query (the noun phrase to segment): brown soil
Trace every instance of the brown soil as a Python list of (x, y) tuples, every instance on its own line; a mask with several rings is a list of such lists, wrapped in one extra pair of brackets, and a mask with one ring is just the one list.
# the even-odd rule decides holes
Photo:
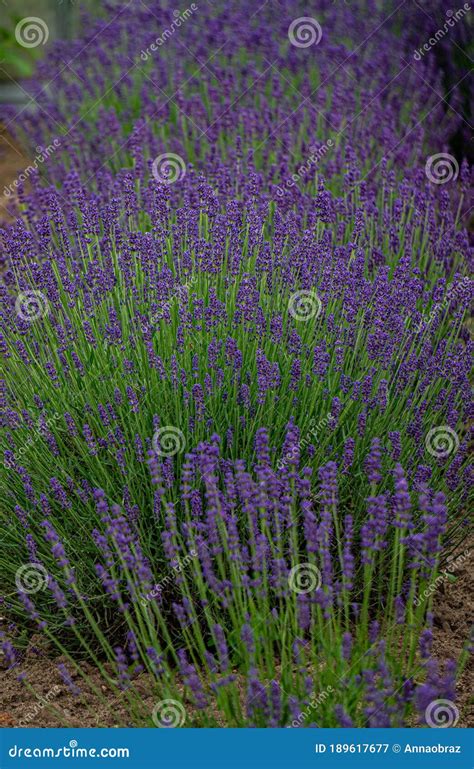
[[(0, 725), (20, 727), (96, 727), (133, 726), (128, 721), (127, 713), (121, 702), (121, 698), (108, 691), (99, 672), (86, 663), (81, 665), (94, 687), (107, 699), (108, 707), (99, 694), (88, 690), (86, 696), (74, 696), (63, 682), (57, 666), (62, 662), (66, 663), (67, 668), (70, 673), (71, 668), (63, 657), (51, 659), (34, 644), (38, 639), (34, 638), (19, 668), (7, 671), (4, 682), (0, 716)], [(145, 703), (149, 704), (151, 714), (154, 704), (152, 696), (147, 698), (145, 688), (142, 693)], [(72, 679), (85, 692), (79, 675), (72, 673)], [(27, 675), (24, 683), (18, 681), (17, 676), (20, 671)]]
[(8, 187), (29, 164), (29, 160), (20, 145), (13, 137), (6, 127), (0, 123), (0, 223), (10, 221), (16, 216), (15, 195), (5, 196), (4, 191), (5, 187)]
[[(445, 580), (440, 586), (437, 592), (434, 605), (434, 654), (442, 666), (446, 659), (458, 660), (465, 645), (472, 636), (472, 624), (474, 601), (472, 578), (474, 562), (474, 538), (470, 537), (457, 549), (452, 558), (454, 581)], [(473, 695), (474, 667), (474, 659), (472, 653), (457, 683), (457, 698), (456, 702), (460, 715), (458, 727), (474, 727), (474, 699)]]
[[(98, 727), (131, 726), (122, 700), (125, 695), (116, 695), (107, 689), (99, 672), (86, 662), (81, 665), (98, 692), (87, 692), (87, 697), (74, 697), (62, 681), (57, 665), (65, 660), (61, 658), (52, 659), (50, 650), (45, 647), (41, 636), (34, 636), (18, 669), (6, 671), (4, 675), (3, 695), (0, 704), (0, 726), (37, 727)], [(434, 653), (442, 668), (446, 659), (458, 659), (469, 635), (473, 601), (470, 578), (474, 559), (474, 546), (464, 543), (454, 556), (453, 561), (462, 553), (462, 561), (452, 571), (456, 581), (445, 580), (438, 588), (434, 604)], [(471, 659), (458, 680), (458, 696), (456, 702), (460, 715), (457, 727), (474, 727), (474, 709), (472, 705), (472, 679), (473, 667)], [(140, 692), (148, 712), (151, 713), (156, 702), (151, 689), (151, 682), (147, 676), (142, 676), (134, 682), (134, 688)], [(36, 694), (16, 679), (19, 671), (26, 674), (26, 680), (35, 690)], [(78, 674), (72, 677), (82, 689), (84, 685)], [(49, 705), (39, 703), (38, 697), (42, 697)]]

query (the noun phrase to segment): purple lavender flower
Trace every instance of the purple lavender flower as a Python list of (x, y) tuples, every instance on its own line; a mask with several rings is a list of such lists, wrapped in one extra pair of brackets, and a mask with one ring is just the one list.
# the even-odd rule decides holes
[(81, 690), (73, 680), (71, 673), (67, 669), (65, 665), (62, 663), (58, 665), (58, 670), (63, 681), (66, 686), (71, 694), (75, 697), (81, 696)]

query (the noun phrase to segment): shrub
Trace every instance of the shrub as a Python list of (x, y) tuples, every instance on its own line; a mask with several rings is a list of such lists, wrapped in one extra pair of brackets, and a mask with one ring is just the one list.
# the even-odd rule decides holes
[[(395, 725), (408, 723), (415, 706), (424, 714), (431, 699), (453, 696), (454, 666), (441, 675), (430, 658), (432, 586), (439, 577), (442, 546), (462, 538), (472, 476), (468, 458), (472, 343), (464, 325), (473, 287), (467, 276), (472, 252), (461, 222), (470, 169), (463, 163), (449, 193), (433, 180), (433, 160), (418, 124), (423, 118), (439, 142), (445, 129), (422, 90), (400, 107), (411, 73), (390, 84), (389, 52), (380, 46), (371, 59), (353, 55), (356, 87), (324, 86), (325, 80), (344, 55), (344, 45), (321, 44), (319, 61), (301, 74), (305, 51), (288, 44), (286, 20), (275, 20), (271, 35), (258, 42), (254, 61), (279, 56), (256, 89), (243, 50), (255, 37), (254, 23), (241, 24), (228, 54), (215, 62), (220, 77), (203, 82), (198, 100), (192, 75), (181, 99), (169, 103), (161, 121), (147, 122), (154, 110), (143, 91), (148, 71), (113, 80), (123, 58), (149, 34), (132, 40), (125, 11), (98, 37), (76, 43), (91, 46), (84, 64), (88, 85), (74, 105), (69, 73), (60, 78), (54, 104), (26, 129), (45, 137), (53, 121), (73, 124), (47, 168), (55, 185), (35, 177), (32, 192), (20, 194), (21, 219), (1, 232), (4, 270), (1, 340), (4, 359), (2, 452), (6, 550), (0, 561), (8, 613), (20, 626), (40, 626), (70, 659), (62, 674), (73, 690), (73, 668), (92, 686), (79, 662), (85, 652), (114, 692), (124, 692), (133, 724), (151, 724), (170, 717), (196, 725)], [(145, 63), (168, 85), (184, 75), (173, 70), (172, 38), (168, 57)], [(211, 39), (236, 27), (242, 11), (233, 9), (205, 28)], [(156, 712), (145, 705), (135, 684), (145, 676), (157, 702)], [(301, 115), (292, 114), (296, 102), (319, 87), (318, 108), (308, 103)], [(209, 44), (186, 20), (190, 51)], [(329, 9), (326, 20), (341, 41), (341, 12)], [(103, 110), (93, 106), (94, 93), (111, 79)], [(209, 122), (205, 138), (192, 126), (199, 116)], [(331, 145), (319, 115), (321, 108), (333, 131)], [(403, 143), (406, 125), (416, 140)]]

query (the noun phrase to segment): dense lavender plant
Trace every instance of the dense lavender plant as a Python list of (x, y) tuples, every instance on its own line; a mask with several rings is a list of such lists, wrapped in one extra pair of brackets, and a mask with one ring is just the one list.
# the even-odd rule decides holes
[[(68, 66), (61, 69), (54, 98), (39, 92), (40, 114), (23, 116), (25, 134), (45, 144), (61, 125), (61, 147), (28, 192), (22, 189), (10, 209), (19, 219), (0, 231), (3, 274), (0, 335), (4, 374), (0, 384), (4, 472), (1, 482), (8, 559), (0, 556), (9, 615), (40, 629), (70, 657), (61, 677), (77, 697), (92, 684), (78, 662), (77, 646), (97, 665), (110, 689), (126, 697), (134, 724), (157, 724), (140, 697), (136, 681), (144, 681), (159, 703), (172, 698), (186, 710), (188, 725), (283, 726), (393, 726), (405, 723), (435, 690), (452, 689), (452, 669), (444, 681), (429, 659), (426, 624), (431, 602), (418, 599), (437, 578), (442, 544), (458, 532), (472, 485), (467, 424), (472, 412), (469, 374), (472, 345), (464, 324), (473, 292), (467, 275), (473, 252), (462, 224), (469, 170), (463, 163), (459, 183), (442, 190), (424, 173), (427, 153), (443, 145), (451, 124), (432, 96), (438, 75), (423, 61), (423, 79), (402, 65), (405, 39), (396, 40), (390, 27), (348, 56), (347, 25), (355, 43), (370, 32), (365, 15), (321, 2), (324, 35), (315, 60), (287, 38), (296, 7), (288, 2), (278, 18), (267, 8), (257, 20), (244, 3), (202, 12), (198, 28), (191, 17), (181, 29), (191, 58), (178, 66), (173, 39), (161, 57), (139, 56), (149, 45), (151, 25), (167, 24), (166, 10), (132, 2), (66, 49), (59, 43), (39, 74), (46, 77), (65, 56), (75, 62), (87, 87), (80, 92)], [(218, 48), (223, 39), (227, 50), (216, 56), (208, 79), (196, 74), (192, 60)], [(179, 156), (173, 179), (154, 161), (171, 152)], [(164, 101), (151, 97), (157, 83)], [(402, 109), (400, 91), (412, 96)], [(117, 617), (104, 631), (103, 617)]]

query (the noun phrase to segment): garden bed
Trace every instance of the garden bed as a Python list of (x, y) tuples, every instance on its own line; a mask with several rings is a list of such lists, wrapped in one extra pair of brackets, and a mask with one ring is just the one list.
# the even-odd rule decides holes
[[(51, 649), (45, 648), (43, 636), (33, 636), (18, 669), (9, 670), (3, 677), (5, 681), (0, 704), (0, 724), (4, 726), (53, 728), (68, 725), (75, 727), (112, 727), (127, 724), (127, 709), (121, 706), (121, 698), (109, 694), (107, 698), (109, 708), (91, 690), (82, 698), (75, 697), (68, 691), (58, 671), (57, 665), (66, 662), (65, 657), (51, 658)], [(444, 581), (436, 592), (433, 610), (434, 614), (434, 633), (433, 654), (442, 667), (447, 657), (458, 658), (470, 633), (474, 606), (471, 579), (474, 562), (474, 540), (470, 539), (454, 555), (466, 554), (465, 559), (455, 573), (455, 582)], [(457, 682), (457, 702), (460, 714), (457, 726), (463, 728), (474, 728), (474, 711), (472, 703), (471, 685), (473, 673), (472, 659)], [(155, 702), (151, 682), (143, 676), (139, 687), (152, 713)], [(43, 703), (17, 679), (18, 670), (25, 674), (26, 678), (34, 687), (39, 697), (45, 698)], [(85, 663), (94, 684), (106, 692), (100, 673)], [(60, 713), (61, 717), (46, 707), (48, 702)], [(112, 717), (109, 707), (113, 707), (117, 717)], [(412, 726), (419, 726), (415, 720)]]
[[(8, 725), (279, 727), (382, 727), (470, 725), (468, 698), (469, 520), (472, 429), (470, 307), (473, 295), (468, 162), (448, 152), (457, 120), (439, 94), (442, 78), (431, 58), (412, 55), (411, 10), (386, 16), (361, 0), (356, 10), (323, 2), (319, 19), (297, 16), (293, 2), (277, 17), (269, 6), (192, 7), (169, 23), (165, 9), (134, 3), (105, 12), (78, 40), (55, 44), (30, 85), (39, 109), (7, 115), (19, 137), (3, 160), (14, 209), (0, 232), (2, 279), (1, 349), (4, 373), (0, 388), (4, 550), (0, 555), (2, 641), (8, 684), (2, 719)], [(48, 698), (56, 714), (34, 705), (30, 684)], [(21, 174), (19, 142), (35, 160)]]

